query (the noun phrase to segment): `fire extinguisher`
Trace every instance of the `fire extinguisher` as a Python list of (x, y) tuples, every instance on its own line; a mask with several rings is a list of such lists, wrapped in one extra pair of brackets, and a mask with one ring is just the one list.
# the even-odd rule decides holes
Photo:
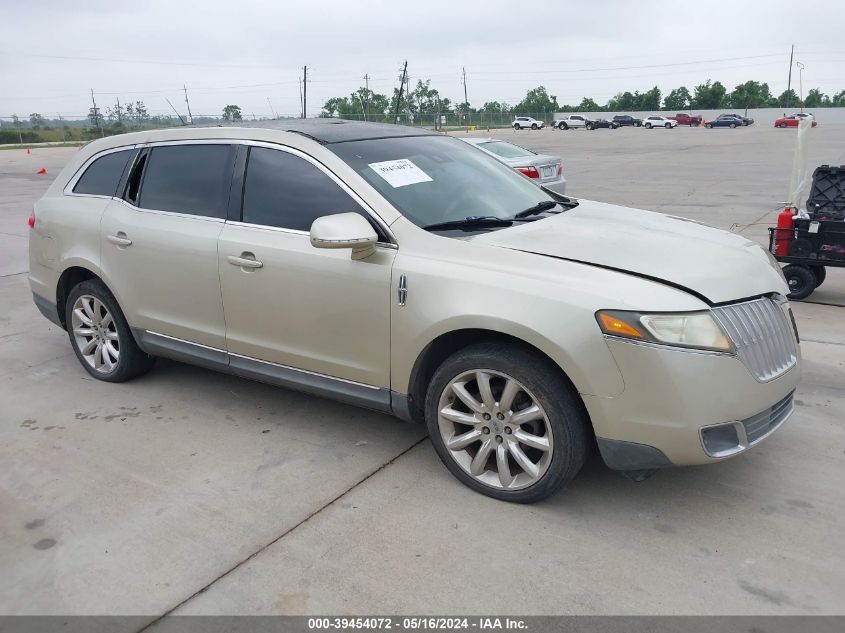
[(792, 209), (786, 206), (779, 214), (777, 220), (777, 226), (775, 238), (775, 255), (784, 257), (789, 255), (790, 247), (794, 237), (793, 233), (794, 223), (794, 218)]

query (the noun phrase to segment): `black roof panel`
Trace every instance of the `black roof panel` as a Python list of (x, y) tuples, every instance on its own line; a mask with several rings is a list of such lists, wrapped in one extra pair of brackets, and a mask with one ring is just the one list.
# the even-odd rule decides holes
[(245, 121), (238, 124), (244, 127), (255, 127), (293, 132), (307, 136), (323, 144), (329, 144), (370, 139), (432, 135), (437, 134), (429, 130), (399, 125), (353, 121), (333, 118), (315, 118), (313, 119), (286, 119), (256, 122), (254, 123)]

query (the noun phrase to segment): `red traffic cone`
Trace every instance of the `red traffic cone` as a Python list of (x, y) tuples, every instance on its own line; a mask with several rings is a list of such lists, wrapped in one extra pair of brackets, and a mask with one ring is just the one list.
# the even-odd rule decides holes
[(26, 154), (29, 155), (31, 154), (31, 151), (28, 147), (26, 150)]
[(47, 172), (46, 168), (41, 167), (37, 172), (37, 174), (46, 174)]

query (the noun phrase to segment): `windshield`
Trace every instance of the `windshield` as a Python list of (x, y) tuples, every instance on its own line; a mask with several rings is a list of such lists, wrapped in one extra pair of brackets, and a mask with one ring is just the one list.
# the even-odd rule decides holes
[(525, 149), (506, 142), (498, 141), (491, 141), (477, 144), (482, 148), (503, 158), (517, 158), (531, 156), (535, 155), (535, 153)]
[(432, 136), (375, 139), (331, 144), (327, 147), (354, 169), (406, 217), (420, 227), (477, 216), (500, 218), (513, 218), (515, 214), (553, 198), (526, 178), (494, 158), (462, 141), (450, 137)]

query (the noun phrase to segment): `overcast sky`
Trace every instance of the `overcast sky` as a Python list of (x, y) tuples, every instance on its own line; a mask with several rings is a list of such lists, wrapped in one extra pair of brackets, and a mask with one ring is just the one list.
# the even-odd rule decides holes
[[(256, 2), (252, 0), (206, 0), (200, 3), (170, 1), (57, 0), (0, 0), (3, 37), (0, 41), (0, 115), (86, 115), (94, 88), (99, 107), (141, 98), (151, 113), (171, 113), (166, 97), (184, 114), (183, 82), (188, 88), (193, 113), (219, 115), (225, 103), (239, 104), (245, 115), (267, 116), (274, 112), (289, 115), (299, 114), (299, 82), (303, 64), (309, 66), (308, 115), (316, 116), (327, 97), (350, 94), (369, 73), (371, 89), (390, 95), (405, 58), (411, 80), (431, 78), (433, 87), (456, 102), (464, 101), (460, 69), (466, 68), (469, 102), (475, 106), (491, 99), (516, 104), (528, 89), (542, 84), (562, 103), (576, 104), (587, 95), (602, 104), (619, 91), (646, 90), (656, 84), (665, 92), (682, 84), (691, 88), (709, 78), (722, 81), (730, 89), (749, 78), (768, 82), (775, 95), (786, 89), (790, 44), (796, 44), (796, 60), (804, 64), (804, 91), (817, 86), (829, 94), (845, 89), (845, 2), (803, 0), (711, 3), (608, 0), (530, 2), (410, 0), (374, 1), (339, 0)], [(792, 85), (798, 89), (797, 70)]]

